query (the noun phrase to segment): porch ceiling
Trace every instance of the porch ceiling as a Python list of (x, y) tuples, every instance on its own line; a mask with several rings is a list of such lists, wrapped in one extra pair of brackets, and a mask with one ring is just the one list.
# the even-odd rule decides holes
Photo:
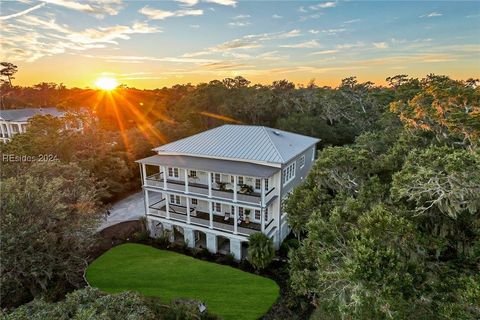
[(258, 164), (227, 160), (216, 159), (176, 155), (155, 155), (150, 157), (138, 160), (136, 162), (149, 165), (155, 165), (159, 166), (161, 165), (170, 166), (195, 170), (246, 176), (264, 178), (268, 178), (281, 169)]

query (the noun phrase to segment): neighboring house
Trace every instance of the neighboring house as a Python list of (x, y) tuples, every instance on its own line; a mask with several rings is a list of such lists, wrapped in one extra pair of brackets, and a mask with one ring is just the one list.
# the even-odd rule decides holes
[(158, 237), (166, 231), (171, 241), (175, 241), (180, 237), (191, 247), (206, 247), (210, 252), (232, 253), (237, 260), (245, 256), (249, 235), (256, 232), (262, 232), (272, 239), (277, 250), (290, 231), (281, 203), (291, 190), (305, 179), (314, 161), (316, 144), (319, 139), (261, 126), (233, 125), (224, 125), (153, 149), (159, 154), (136, 161), (140, 163), (147, 221), (151, 236)]
[(0, 110), (0, 138), (2, 142), (6, 142), (10, 140), (14, 135), (18, 133), (22, 133), (26, 132), (27, 128), (28, 120), (36, 115), (49, 115), (57, 117), (63, 117), (66, 113), (55, 108), (26, 108), (24, 109), (18, 109)]

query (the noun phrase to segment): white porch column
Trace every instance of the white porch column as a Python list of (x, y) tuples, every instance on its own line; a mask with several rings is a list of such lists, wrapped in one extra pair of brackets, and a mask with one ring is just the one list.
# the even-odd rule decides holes
[(241, 255), (241, 250), (242, 248), (241, 241), (237, 239), (230, 238), (229, 240), (230, 244), (230, 253), (232, 253), (236, 261), (241, 260), (242, 256)]
[(184, 230), (184, 240), (188, 247), (192, 248), (195, 247), (195, 237), (194, 230), (189, 228), (183, 228)]
[(145, 215), (148, 215), (149, 213), (149, 199), (148, 190), (144, 189), (144, 197), (145, 211)]
[(0, 123), (0, 131), (1, 129), (2, 138), (5, 138), (6, 136), (6, 131), (5, 133), (3, 123)]
[(211, 233), (206, 233), (206, 245), (209, 252), (213, 253), (217, 253), (217, 237), (215, 234)]
[(164, 232), (168, 232), (170, 242), (174, 242), (174, 234), (173, 225), (172, 225), (169, 223), (161, 223), (163, 224), (163, 228)]
[(169, 219), (170, 219), (169, 203), (169, 195), (165, 193), (164, 193), (166, 204), (166, 218)]
[(167, 167), (165, 166), (162, 167), (163, 171), (163, 184), (165, 191), (167, 188)]
[(263, 208), (262, 207), (260, 211), (261, 217), (261, 230), (263, 234), (265, 231), (265, 209)]
[(188, 170), (186, 169), (184, 169), (185, 185), (185, 193), (187, 193), (188, 195), (189, 191), (188, 178)]
[(187, 224), (190, 224), (191, 219), (190, 212), (190, 199), (187, 197), (185, 197), (186, 201), (187, 218)]
[(12, 136), (12, 130), (11, 125), (10, 123), (6, 123), (7, 130), (7, 134), (10, 139)]
[(237, 234), (238, 232), (238, 226), (237, 222), (238, 218), (238, 210), (239, 212), (238, 206), (235, 205), (234, 208), (234, 234)]
[(213, 213), (212, 202), (210, 201), (208, 201), (209, 211), (209, 228), (212, 229), (213, 229)]
[(210, 172), (208, 172), (208, 197), (211, 198), (212, 196), (212, 173)]
[(237, 200), (237, 188), (238, 180), (238, 176), (234, 175), (234, 179), (233, 196), (233, 201), (236, 202)]
[(261, 180), (261, 206), (263, 207), (265, 204), (265, 180), (263, 177)]
[(143, 185), (147, 185), (147, 181), (146, 166), (144, 163), (141, 164), (142, 168)]

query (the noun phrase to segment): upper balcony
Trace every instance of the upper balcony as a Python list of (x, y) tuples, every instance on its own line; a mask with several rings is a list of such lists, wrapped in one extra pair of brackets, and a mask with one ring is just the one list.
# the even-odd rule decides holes
[(157, 156), (139, 160), (142, 166), (143, 185), (197, 196), (232, 202), (265, 206), (277, 196), (279, 191), (275, 187), (279, 178), (276, 174), (281, 169), (262, 165), (242, 162), (181, 156)]

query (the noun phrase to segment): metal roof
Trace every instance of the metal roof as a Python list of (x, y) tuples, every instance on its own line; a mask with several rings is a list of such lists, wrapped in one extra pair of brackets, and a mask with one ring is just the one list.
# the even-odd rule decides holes
[(154, 149), (157, 153), (190, 155), (204, 157), (211, 157), (226, 158), (243, 161), (254, 161), (272, 163), (286, 163), (311, 146), (317, 143), (319, 139), (271, 128), (261, 126), (239, 125), (225, 125), (161, 146)]
[(18, 109), (0, 110), (0, 119), (8, 121), (23, 122), (27, 122), (31, 118), (36, 115), (51, 115), (57, 117), (61, 117), (65, 115), (65, 112), (59, 110), (56, 108), (52, 107), (50, 108), (32, 108)]
[(257, 164), (242, 162), (236, 162), (228, 160), (215, 159), (177, 155), (156, 155), (135, 161), (137, 162), (150, 165), (162, 165), (190, 169), (213, 172), (254, 177), (267, 178), (276, 173), (279, 169), (274, 167)]

